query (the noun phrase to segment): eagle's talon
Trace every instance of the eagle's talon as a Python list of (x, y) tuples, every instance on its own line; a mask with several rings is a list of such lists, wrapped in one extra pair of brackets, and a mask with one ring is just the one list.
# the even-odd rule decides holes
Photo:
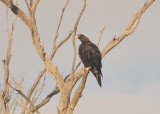
[(88, 71), (92, 68), (90, 67), (85, 68), (86, 71)]

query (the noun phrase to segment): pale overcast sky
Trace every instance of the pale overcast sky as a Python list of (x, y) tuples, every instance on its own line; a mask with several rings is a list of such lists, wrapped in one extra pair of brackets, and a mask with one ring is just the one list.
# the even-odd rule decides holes
[[(160, 0), (156, 0), (146, 11), (142, 16), (139, 25), (133, 34), (129, 36), (103, 58), (102, 62), (103, 66), (102, 71), (103, 75), (102, 88), (99, 87), (95, 79), (91, 73), (89, 74), (83, 96), (75, 109), (74, 114), (160, 114), (160, 50), (160, 37), (159, 33), (160, 27)], [(87, 0), (87, 7), (80, 21), (77, 32), (84, 34), (89, 37), (92, 42), (96, 43), (99, 32), (104, 24), (106, 28), (103, 33), (99, 48), (102, 50), (113, 37), (114, 35), (118, 36), (124, 29), (134, 14), (142, 7), (146, 0)], [(12, 56), (10, 63), (10, 70), (15, 77), (19, 80), (24, 77), (25, 90), (27, 91), (36, 78), (39, 72), (44, 66), (37, 53), (32, 43), (30, 32), (23, 22), (19, 18), (17, 20), (13, 37)], [(49, 1), (41, 0), (36, 11), (36, 16), (37, 24), (42, 44), (43, 44), (48, 55), (51, 53), (53, 37), (55, 33), (58, 21), (60, 17), (61, 11), (65, 4), (66, 0), (47, 0)], [(66, 37), (72, 29), (83, 4), (83, 0), (71, 0), (65, 12), (64, 17), (60, 31), (58, 41), (59, 41)], [(71, 38), (58, 52), (53, 61), (55, 65), (57, 65), (59, 70), (63, 76), (67, 75), (71, 70), (73, 55), (73, 53)], [(8, 39), (6, 34), (5, 7), (1, 1), (0, 4), (0, 62), (5, 58), (6, 50)], [(49, 103), (39, 110), (43, 114), (52, 114), (56, 112), (59, 94), (51, 99), (50, 103)], [(46, 87), (38, 102), (45, 98), (48, 93), (55, 87), (55, 83), (51, 76), (46, 73)], [(19, 6), (24, 12), (28, 12), (24, 0), (19, 0)], [(3, 66), (2, 62), (0, 64), (0, 83), (2, 86), (3, 72)], [(10, 23), (14, 15), (9, 10)], [(77, 39), (77, 49), (80, 43)], [(77, 55), (77, 62), (79, 61), (79, 57)]]

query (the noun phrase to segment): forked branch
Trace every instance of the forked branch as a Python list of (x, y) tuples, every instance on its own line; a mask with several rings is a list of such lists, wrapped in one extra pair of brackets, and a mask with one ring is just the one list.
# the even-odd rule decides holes
[(41, 114), (40, 113), (35, 107), (32, 101), (29, 100), (31, 99), (28, 99), (26, 95), (19, 89), (17, 89), (13, 87), (10, 85), (11, 88), (15, 90), (28, 101), (32, 108), (34, 109), (37, 114)]

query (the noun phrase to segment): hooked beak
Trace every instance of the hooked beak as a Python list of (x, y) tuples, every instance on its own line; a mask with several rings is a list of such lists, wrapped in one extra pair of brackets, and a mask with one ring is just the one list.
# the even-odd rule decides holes
[(80, 37), (77, 35), (73, 38), (78, 39)]

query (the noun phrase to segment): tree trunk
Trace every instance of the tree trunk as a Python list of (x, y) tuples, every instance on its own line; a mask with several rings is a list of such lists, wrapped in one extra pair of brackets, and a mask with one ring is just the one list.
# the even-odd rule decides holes
[(60, 94), (60, 98), (57, 110), (57, 114), (68, 114), (66, 113), (67, 111), (70, 100), (70, 92), (66, 91), (65, 91), (61, 93)]

